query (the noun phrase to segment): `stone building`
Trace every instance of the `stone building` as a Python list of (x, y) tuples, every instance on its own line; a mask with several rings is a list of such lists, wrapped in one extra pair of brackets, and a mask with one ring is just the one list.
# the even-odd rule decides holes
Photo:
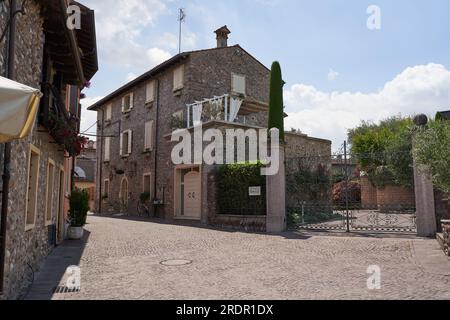
[(80, 155), (76, 158), (74, 180), (74, 185), (76, 189), (86, 190), (89, 194), (89, 207), (92, 211), (95, 207), (95, 187), (96, 165), (96, 145), (95, 141), (88, 141)]
[[(39, 270), (40, 265), (53, 248), (64, 239), (66, 214), (65, 203), (71, 191), (71, 161), (75, 152), (79, 129), (80, 107), (79, 101), (80, 91), (97, 71), (97, 61), (94, 18), (94, 13), (88, 8), (73, 1), (45, 0), (25, 1), (24, 11), (16, 16), (14, 23), (16, 31), (7, 36), (0, 44), (0, 75), (5, 76), (13, 71), (13, 80), (38, 89), (43, 93), (39, 110), (33, 129), (28, 138), (11, 142), (11, 153), (9, 195), (7, 206), (6, 245), (2, 250), (4, 254), (4, 279), (0, 279), (4, 284), (0, 299), (13, 299), (18, 298), (23, 288), (28, 285), (33, 273)], [(80, 7), (82, 28), (72, 30), (66, 27), (67, 11), (68, 4), (75, 4)], [(15, 4), (20, 9), (21, 1), (8, 0), (0, 2), (0, 32), (9, 26), (5, 24)], [(14, 69), (7, 71), (9, 59), (14, 59)], [(9, 47), (15, 47), (15, 56), (8, 57)], [(4, 147), (2, 144), (0, 152), (3, 156)], [(61, 127), (67, 133), (62, 135)]]
[[(223, 131), (234, 128), (246, 129), (267, 127), (270, 70), (239, 45), (228, 46), (229, 29), (225, 26), (216, 31), (217, 48), (180, 53), (113, 92), (89, 108), (98, 112), (98, 134), (103, 138), (98, 141), (97, 156), (97, 179), (96, 210), (104, 214), (121, 212), (134, 215), (140, 196), (143, 192), (150, 192), (156, 216), (167, 219), (195, 220), (207, 225), (215, 220), (214, 195), (214, 172), (216, 165), (199, 164), (187, 165), (174, 165), (170, 156), (175, 143), (171, 141), (172, 131), (183, 128), (191, 129), (202, 122), (203, 129), (214, 128)], [(303, 143), (310, 139), (305, 136), (289, 135), (289, 139), (297, 141), (302, 152), (317, 152), (309, 147), (316, 144), (321, 152), (331, 155), (331, 141), (316, 139), (314, 144)]]

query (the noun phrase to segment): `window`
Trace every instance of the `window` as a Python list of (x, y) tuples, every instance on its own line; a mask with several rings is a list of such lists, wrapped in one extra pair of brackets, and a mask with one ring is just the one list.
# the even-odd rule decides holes
[(104, 158), (104, 162), (109, 162), (110, 160), (110, 155), (111, 139), (110, 137), (106, 137), (105, 140)]
[(111, 121), (112, 117), (112, 104), (108, 104), (106, 107), (105, 114), (105, 121)]
[(245, 76), (232, 73), (232, 82), (231, 80), (232, 86), (232, 93), (240, 94), (245, 95), (246, 93), (246, 80)]
[(45, 218), (45, 223), (46, 225), (50, 225), (52, 223), (53, 203), (54, 186), (55, 168), (55, 163), (51, 160), (48, 161), (47, 170), (46, 192), (46, 197)]
[(145, 193), (149, 193), (151, 196), (151, 173), (147, 173), (143, 175), (143, 192)]
[(121, 134), (120, 141), (120, 154), (122, 157), (126, 157), (130, 155), (132, 152), (132, 131), (130, 130), (126, 130)]
[(155, 81), (150, 81), (146, 86), (146, 103), (150, 103), (154, 102), (155, 98)]
[(175, 91), (182, 89), (184, 86), (184, 65), (181, 65), (174, 70), (173, 89)]
[(105, 179), (104, 182), (104, 191), (102, 196), (104, 197), (106, 197), (104, 196), (109, 197), (109, 187), (110, 183), (109, 179)]
[(29, 157), (28, 170), (27, 189), (26, 204), (26, 230), (29, 230), (33, 228), (35, 224), (37, 208), (37, 195), (38, 187), (39, 169), (40, 153), (39, 149), (35, 148), (34, 146), (30, 145)]
[(145, 123), (145, 134), (144, 151), (151, 151), (153, 150), (154, 136), (154, 120)]
[(130, 112), (133, 107), (134, 96), (133, 93), (132, 93), (125, 95), (122, 99), (122, 112), (125, 113)]

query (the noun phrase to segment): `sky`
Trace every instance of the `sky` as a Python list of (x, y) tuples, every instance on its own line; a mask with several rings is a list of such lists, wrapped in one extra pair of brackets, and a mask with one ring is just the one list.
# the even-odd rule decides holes
[[(226, 24), (231, 31), (229, 45), (239, 44), (268, 67), (276, 60), (280, 62), (286, 83), (284, 97), (287, 112), (286, 129), (295, 128), (311, 136), (332, 140), (335, 151), (347, 137), (347, 131), (364, 121), (376, 122), (391, 116), (406, 116), (422, 113), (432, 116), (438, 111), (450, 109), (450, 1), (446, 0), (368, 0), (224, 0), (220, 1), (202, 0), (81, 0), (81, 2), (95, 10), (100, 69), (91, 82), (91, 87), (83, 91), (88, 97), (83, 100), (82, 131), (95, 134), (95, 127), (88, 129), (96, 122), (96, 113), (85, 110), (91, 104), (160, 63), (178, 53), (178, 9), (183, 7), (187, 16), (183, 24), (182, 51), (216, 47), (214, 30)], [(379, 15), (374, 16), (374, 11), (367, 10), (374, 5), (379, 9)], [(368, 21), (377, 23), (378, 28), (369, 28)]]

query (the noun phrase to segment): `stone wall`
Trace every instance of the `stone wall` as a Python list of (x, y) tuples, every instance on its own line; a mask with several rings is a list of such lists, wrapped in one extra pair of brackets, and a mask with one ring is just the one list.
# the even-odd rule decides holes
[[(45, 258), (52, 249), (49, 243), (48, 228), (45, 224), (45, 196), (38, 196), (36, 224), (33, 229), (25, 232), (25, 209), (29, 154), (30, 143), (40, 150), (38, 194), (45, 195), (46, 191), (47, 168), (48, 158), (56, 162), (53, 202), (53, 224), (56, 218), (56, 212), (58, 197), (58, 167), (64, 163), (64, 154), (58, 145), (54, 144), (48, 133), (36, 124), (33, 131), (29, 137), (12, 143), (11, 181), (9, 198), (6, 260), (5, 271), (5, 294), (0, 298), (5, 299), (14, 299), (18, 297), (24, 287), (28, 285), (32, 271), (36, 272)], [(39, 5), (34, 1), (28, 1), (26, 7), (26, 15), (19, 15), (17, 19), (16, 60), (16, 81), (35, 88), (40, 88), (41, 75), (43, 56), (43, 34), (42, 30), (43, 20), (40, 14)], [(0, 70), (5, 70), (6, 59), (4, 57), (0, 61)], [(4, 21), (3, 16), (0, 20), (0, 30)]]
[(445, 253), (450, 257), (450, 220), (441, 220), (442, 238), (442, 244), (441, 244), (443, 248)]
[[(7, 58), (7, 42), (8, 36), (7, 34), (1, 43), (0, 41), (0, 75), (4, 77), (6, 76), (7, 66), (6, 60)], [(7, 21), (9, 16), (9, 0), (1, 2), (0, 3), (0, 32), (4, 32), (2, 31), (5, 30)]]
[(441, 220), (450, 220), (450, 197), (442, 192), (438, 190), (435, 190), (434, 195), (435, 193), (434, 199), (435, 197), (435, 207), (436, 221), (438, 225), (438, 229), (437, 227), (438, 232), (442, 232), (441, 225)]
[[(331, 170), (331, 141), (327, 140), (309, 137), (304, 134), (290, 132), (286, 134), (286, 147), (285, 145), (286, 155), (286, 206), (290, 208), (298, 207), (304, 200), (315, 205), (319, 203), (326, 206), (330, 206), (332, 199)], [(297, 180), (295, 180), (293, 174), (300, 171), (307, 171), (316, 172), (323, 169), (323, 172), (329, 176), (330, 185), (325, 185), (310, 181), (309, 185), (299, 185)], [(311, 199), (311, 194), (305, 191), (314, 189), (317, 194), (317, 199)]]

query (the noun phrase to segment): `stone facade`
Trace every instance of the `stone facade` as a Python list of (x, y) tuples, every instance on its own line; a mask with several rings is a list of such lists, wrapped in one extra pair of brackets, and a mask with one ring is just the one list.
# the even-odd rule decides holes
[[(17, 299), (23, 290), (29, 283), (33, 274), (38, 271), (43, 261), (57, 243), (64, 239), (64, 225), (62, 221), (68, 215), (64, 210), (64, 197), (70, 193), (71, 174), (70, 170), (66, 170), (69, 159), (65, 159), (65, 152), (63, 147), (56, 142), (49, 132), (48, 128), (42, 126), (38, 115), (33, 129), (29, 136), (21, 140), (16, 140), (11, 143), (11, 159), (10, 170), (11, 174), (8, 207), (6, 242), (6, 247), (4, 292), (0, 299)], [(44, 58), (45, 35), (44, 26), (44, 16), (42, 7), (44, 2), (34, 0), (26, 2), (25, 14), (18, 14), (16, 21), (16, 38), (15, 75), (14, 80), (25, 85), (42, 90)], [(27, 184), (29, 173), (30, 151), (32, 146), (39, 154), (39, 168), (37, 181), (35, 224), (31, 226), (26, 226)], [(54, 165), (53, 186), (52, 194), (51, 211), (51, 219), (46, 222), (48, 167), (50, 161)], [(0, 71), (6, 76), (7, 51), (3, 49), (8, 46), (6, 41), (0, 44)], [(0, 31), (5, 29), (6, 14), (9, 14), (9, 1), (0, 3)], [(66, 96), (66, 87), (64, 84), (59, 93), (63, 101)], [(43, 95), (42, 101), (50, 97)], [(60, 224), (57, 226), (58, 215)]]
[[(121, 179), (128, 179), (130, 197), (127, 210), (128, 214), (135, 214), (138, 200), (143, 188), (142, 182), (144, 173), (151, 173), (152, 179), (156, 179), (156, 190), (152, 190), (153, 196), (159, 199), (164, 199), (165, 203), (157, 212), (158, 216), (169, 219), (174, 218), (174, 167), (171, 160), (171, 154), (174, 144), (166, 137), (172, 133), (172, 114), (179, 111), (185, 112), (187, 104), (206, 98), (231, 93), (231, 73), (246, 75), (247, 98), (257, 101), (268, 102), (268, 92), (269, 70), (238, 46), (205, 50), (190, 53), (188, 58), (182, 62), (184, 66), (184, 88), (178, 93), (173, 93), (173, 71), (180, 63), (174, 65), (155, 76), (152, 80), (159, 80), (159, 101), (155, 101), (151, 106), (145, 106), (146, 88), (146, 82), (136, 84), (129, 92), (133, 92), (134, 98), (134, 107), (131, 112), (126, 115), (122, 114), (121, 105), (122, 95), (106, 102), (100, 108), (105, 108), (107, 104), (112, 103), (112, 117), (111, 124), (104, 124), (102, 111), (98, 111), (98, 119), (103, 128), (99, 127), (99, 132), (103, 132), (103, 136), (112, 136), (110, 159), (108, 164), (102, 161), (104, 153), (103, 145), (98, 146), (98, 162), (101, 166), (102, 175), (97, 184), (97, 189), (100, 190), (100, 180), (104, 184), (105, 179), (109, 179), (109, 196), (102, 206), (102, 212), (117, 212), (120, 208), (119, 196)], [(145, 121), (156, 120), (156, 135), (158, 140), (154, 142), (156, 147), (153, 152), (144, 153), (144, 131)], [(120, 139), (119, 133), (129, 129), (133, 130), (133, 147), (132, 154), (125, 158), (121, 158), (119, 150)], [(256, 124), (263, 122), (261, 116), (250, 115), (249, 122)], [(155, 175), (155, 153), (157, 153), (157, 167)], [(98, 190), (96, 200), (103, 197)], [(157, 112), (158, 105), (160, 110), (158, 119)], [(124, 174), (116, 173), (124, 170)]]
[[(45, 206), (45, 197), (38, 197), (36, 224), (33, 229), (25, 231), (25, 214), (29, 153), (30, 143), (41, 151), (39, 166), (38, 194), (46, 195), (47, 163), (49, 158), (55, 161), (56, 167), (63, 165), (64, 155), (55, 144), (50, 143), (51, 137), (40, 128), (36, 123), (33, 131), (29, 137), (23, 140), (12, 142), (11, 178), (8, 211), (8, 225), (6, 247), (5, 278), (5, 292), (2, 298), (7, 299), (12, 299), (16, 298), (34, 270), (38, 269), (43, 260), (52, 249), (52, 245), (49, 244), (49, 229), (45, 224), (44, 210)], [(16, 81), (35, 88), (40, 88), (43, 56), (43, 33), (42, 29), (43, 19), (40, 15), (40, 6), (33, 1), (29, 1), (27, 5), (27, 14), (19, 17), (16, 24), (17, 32), (22, 36), (16, 38)], [(5, 65), (6, 59), (3, 54), (0, 66), (1, 71), (6, 70)], [(57, 208), (57, 187), (53, 197), (54, 201), (53, 206)], [(57, 174), (53, 184), (57, 185)]]

